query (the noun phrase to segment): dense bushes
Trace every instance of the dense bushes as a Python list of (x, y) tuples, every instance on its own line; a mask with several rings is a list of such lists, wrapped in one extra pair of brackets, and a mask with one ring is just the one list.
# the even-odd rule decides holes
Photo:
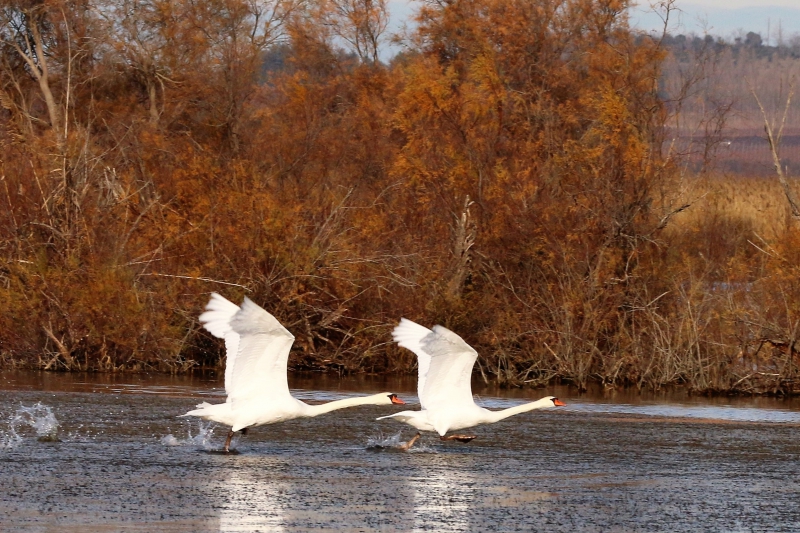
[[(219, 364), (220, 349), (195, 322), (212, 290), (237, 301), (246, 294), (275, 314), (297, 337), (290, 365), (296, 368), (380, 372), (412, 371), (414, 356), (389, 344), (389, 330), (400, 317), (452, 327), (480, 350), (479, 374), (503, 384), (541, 384), (552, 380), (652, 387), (683, 383), (699, 391), (795, 391), (798, 359), (798, 230), (790, 221), (758, 237), (751, 218), (723, 210), (702, 210), (704, 195), (688, 187), (681, 160), (663, 151), (668, 113), (657, 92), (665, 51), (657, 40), (634, 35), (627, 26), (624, 2), (609, 0), (552, 1), (470, 0), (423, 6), (407, 49), (387, 66), (376, 61), (370, 47), (385, 15), (381, 2), (354, 2), (344, 11), (332, 3), (207, 1), (193, 2), (108, 2), (111, 24), (87, 3), (8, 4), (3, 35), (2, 189), (0, 193), (0, 350), (4, 363), (60, 370), (156, 370), (176, 372)], [(353, 54), (336, 47), (350, 42)]]

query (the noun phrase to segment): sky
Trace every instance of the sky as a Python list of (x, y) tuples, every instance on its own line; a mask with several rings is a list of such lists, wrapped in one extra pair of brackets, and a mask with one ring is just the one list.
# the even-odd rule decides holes
[[(706, 29), (713, 35), (731, 38), (752, 31), (760, 33), (766, 44), (769, 30), (769, 42), (774, 45), (777, 41), (779, 26), (785, 39), (789, 38), (794, 34), (800, 34), (800, 0), (689, 0), (685, 1), (678, 0), (677, 5), (680, 11), (670, 29), (672, 34), (691, 33), (703, 35)], [(418, 4), (412, 0), (389, 0), (389, 8), (392, 15), (392, 30), (396, 29), (403, 21), (408, 19)], [(633, 25), (647, 31), (660, 29), (662, 24), (660, 19), (653, 13), (640, 8), (631, 13)], [(646, 7), (650, 2), (646, 0), (641, 0), (638, 5)]]
[[(702, 35), (707, 32), (714, 35), (729, 38), (752, 31), (760, 33), (766, 44), (776, 44), (779, 38), (788, 39), (794, 34), (800, 34), (800, 0), (766, 0), (762, 2), (751, 0), (694, 0), (676, 3), (679, 10), (669, 28), (672, 34), (691, 33)], [(647, 8), (648, 2), (642, 1), (638, 9), (634, 9), (631, 14), (632, 25), (644, 30), (660, 30), (662, 23), (660, 18)]]
[(694, 0), (691, 2), (679, 2), (679, 6), (683, 4), (690, 4), (701, 5), (710, 8), (732, 8), (734, 9), (748, 7), (761, 7), (768, 6), (791, 7), (798, 7), (798, 0), (765, 0), (761, 1), (755, 0)]

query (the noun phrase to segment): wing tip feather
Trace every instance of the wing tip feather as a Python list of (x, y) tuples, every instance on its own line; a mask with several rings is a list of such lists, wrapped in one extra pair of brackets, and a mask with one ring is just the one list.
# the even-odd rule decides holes
[(399, 324), (393, 329), (392, 334), (393, 340), (398, 343), (399, 346), (414, 350), (409, 345), (418, 345), (422, 338), (423, 338), (432, 331), (429, 329), (406, 318), (401, 318)]
[(205, 329), (215, 336), (221, 338), (231, 331), (230, 323), (234, 315), (241, 309), (235, 304), (219, 294), (214, 292), (211, 297), (205, 308), (206, 310), (200, 315), (198, 319)]
[(281, 323), (277, 318), (252, 300), (245, 296), (239, 312), (231, 319), (230, 326), (232, 330), (241, 335), (245, 335), (260, 334), (270, 332), (279, 332), (293, 341), (295, 338)]

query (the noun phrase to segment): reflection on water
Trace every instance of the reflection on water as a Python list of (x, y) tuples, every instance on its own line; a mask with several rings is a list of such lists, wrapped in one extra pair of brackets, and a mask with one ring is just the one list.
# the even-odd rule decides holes
[[(800, 410), (795, 409), (769, 408), (748, 406), (741, 398), (738, 405), (722, 404), (703, 405), (695, 403), (687, 404), (662, 402), (640, 403), (614, 403), (606, 401), (600, 401), (596, 398), (582, 396), (577, 398), (567, 399), (567, 406), (558, 410), (579, 413), (612, 414), (623, 414), (671, 418), (680, 418), (748, 422), (789, 423), (800, 423)], [(490, 409), (504, 409), (524, 402), (506, 398), (482, 397), (476, 400), (480, 406)], [(773, 399), (773, 404), (779, 402)]]
[[(312, 531), (544, 531), (548, 533), (583, 531), (800, 531), (800, 423), (798, 403), (765, 399), (695, 398), (683, 396), (638, 396), (625, 393), (578, 395), (563, 389), (498, 391), (481, 389), (479, 403), (490, 408), (504, 408), (552, 394), (565, 400), (569, 407), (527, 413), (474, 430), (479, 437), (468, 444), (442, 441), (427, 432), (409, 453), (369, 445), (394, 446), (414, 436), (411, 428), (374, 418), (403, 407), (364, 406), (314, 418), (255, 428), (234, 443), (240, 455), (230, 456), (206, 453), (221, 446), (228, 428), (177, 417), (201, 400), (221, 393), (221, 382), (156, 376), (114, 377), (105, 384), (102, 376), (30, 375), (0, 375), (0, 431), (6, 431), (21, 405), (49, 407), (62, 442), (40, 443), (33, 425), (18, 426), (19, 445), (0, 448), (0, 530), (19, 531), (299, 532)], [(315, 402), (392, 389), (413, 404), (415, 383), (322, 382), (317, 389), (299, 389), (296, 395)], [(293, 381), (294, 388), (314, 383)], [(35, 419), (47, 419), (44, 408)]]
[(222, 504), (219, 514), (219, 529), (220, 533), (279, 532), (285, 531), (284, 500), (287, 496), (288, 488), (282, 477), (273, 473), (285, 469), (285, 464), (281, 461), (257, 461), (261, 475), (255, 475), (251, 469), (241, 470), (237, 467), (233, 467), (220, 489)]
[(565, 410), (574, 412), (635, 414), (647, 416), (675, 418), (704, 419), (715, 420), (749, 422), (792, 423), (800, 423), (800, 412), (790, 410), (727, 406), (691, 406), (666, 404), (662, 405), (640, 405), (597, 403), (587, 403), (576, 401), (566, 406)]
[(414, 531), (426, 531), (435, 530), (445, 532), (470, 531), (470, 509), (474, 504), (476, 479), (468, 469), (460, 469), (457, 464), (447, 464), (448, 460), (456, 463), (452, 457), (440, 457), (426, 468), (423, 475), (412, 477), (409, 482), (413, 495), (414, 517)]
[[(800, 398), (780, 399), (757, 397), (692, 397), (682, 390), (654, 393), (620, 390), (598, 390), (577, 395), (568, 387), (552, 387), (545, 390), (515, 389), (500, 389), (473, 382), (477, 404), (490, 409), (503, 409), (552, 394), (568, 402), (563, 410), (586, 413), (601, 413), (752, 422), (800, 423)], [(195, 398), (213, 402), (223, 401), (225, 394), (222, 382), (212, 374), (205, 376), (167, 376), (159, 374), (110, 375), (98, 374), (59, 374), (43, 372), (0, 372), (0, 390), (109, 393)], [(316, 402), (330, 401), (383, 391), (397, 392), (413, 409), (418, 402), (416, 394), (416, 380), (408, 376), (376, 378), (361, 376), (342, 378), (313, 374), (289, 375), (292, 395), (305, 401)]]

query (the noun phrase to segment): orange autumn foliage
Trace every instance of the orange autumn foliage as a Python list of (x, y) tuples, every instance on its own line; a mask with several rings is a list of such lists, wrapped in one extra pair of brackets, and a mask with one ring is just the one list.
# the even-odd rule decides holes
[[(385, 3), (212, 0), (177, 2), (119, 0), (109, 3), (119, 20), (110, 25), (87, 6), (54, 1), (35, 7), (17, 3), (6, 12), (48, 37), (49, 89), (67, 112), (50, 120), (43, 84), (32, 76), (9, 28), (2, 36), (5, 79), (0, 137), (4, 151), (0, 189), (0, 304), (8, 311), (0, 319), (0, 354), (3, 364), (62, 370), (132, 371), (150, 369), (174, 372), (220, 365), (220, 349), (195, 321), (211, 290), (236, 300), (247, 294), (277, 316), (296, 336), (292, 368), (347, 372), (404, 372), (413, 370), (413, 358), (389, 344), (389, 331), (400, 317), (454, 328), (480, 351), (478, 374), (502, 384), (564, 382), (653, 387), (684, 383), (699, 391), (791, 391), (797, 371), (797, 228), (790, 224), (759, 248), (740, 249), (749, 237), (747, 223), (698, 214), (677, 225), (688, 201), (680, 182), (681, 162), (663, 155), (667, 110), (658, 93), (665, 52), (658, 40), (631, 31), (626, 16), (628, 2), (613, 0), (460, 0), (422, 5), (406, 50), (387, 64), (376, 60), (376, 43), (384, 27)], [(711, 255), (698, 244), (709, 239), (719, 244)]]

